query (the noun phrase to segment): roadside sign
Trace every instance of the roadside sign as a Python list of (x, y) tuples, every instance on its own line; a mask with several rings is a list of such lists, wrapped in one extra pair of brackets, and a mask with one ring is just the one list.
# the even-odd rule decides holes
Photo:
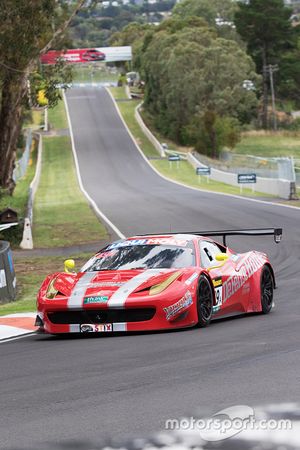
[(243, 189), (243, 185), (246, 184), (252, 184), (252, 190), (253, 194), (255, 190), (255, 185), (257, 181), (257, 177), (255, 173), (250, 173), (246, 174), (238, 174), (237, 177), (237, 181), (240, 186), (240, 192), (242, 195)]
[(249, 174), (239, 174), (237, 175), (238, 179), (239, 180), (237, 180), (239, 184), (252, 184), (257, 182), (257, 178), (255, 173), (251, 173)]
[(205, 176), (211, 175), (211, 168), (209, 167), (197, 167), (196, 170), (196, 174), (199, 175), (207, 175)]
[(196, 170), (196, 175), (198, 175), (198, 183), (201, 184), (201, 176), (206, 176), (206, 180), (208, 184), (209, 183), (209, 179), (211, 174), (211, 168), (209, 167), (197, 167)]
[(180, 161), (180, 156), (176, 154), (173, 154), (168, 156), (168, 160), (173, 162), (174, 161)]

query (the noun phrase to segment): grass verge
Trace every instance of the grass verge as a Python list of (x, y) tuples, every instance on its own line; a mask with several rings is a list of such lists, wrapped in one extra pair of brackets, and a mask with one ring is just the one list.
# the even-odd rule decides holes
[(242, 195), (240, 189), (227, 184), (214, 181), (210, 179), (209, 182), (205, 176), (198, 177), (195, 173), (195, 169), (186, 161), (180, 161), (177, 169), (177, 163), (171, 163), (166, 160), (155, 160), (150, 162), (156, 169), (166, 177), (193, 187), (215, 192), (221, 192), (236, 195), (241, 195), (253, 197), (273, 197), (270, 195), (256, 192), (251, 189), (243, 187)]
[[(63, 256), (51, 257), (26, 258), (15, 259), (15, 270), (17, 275), (18, 297), (17, 301), (4, 304), (0, 304), (0, 316), (7, 314), (36, 311), (36, 298), (38, 290), (43, 280), (48, 274), (63, 270)], [(92, 255), (85, 253), (81, 253), (74, 256), (76, 262), (76, 266), (79, 267)]]
[[(152, 160), (151, 163), (159, 172), (170, 179), (183, 183), (192, 187), (217, 192), (240, 195), (240, 188), (211, 180), (209, 184), (203, 179), (202, 183), (200, 184), (194, 168), (187, 161), (181, 161), (178, 170), (176, 163), (169, 164), (169, 161), (165, 160)], [(141, 149), (147, 157), (158, 157), (158, 153), (152, 144), (144, 134), (134, 117), (135, 108), (139, 104), (140, 100), (132, 100), (127, 102), (118, 101), (118, 107), (128, 127), (132, 133)], [(109, 88), (112, 94), (116, 100), (126, 99), (125, 89), (123, 88)], [(269, 197), (269, 195), (257, 192), (253, 192), (252, 189), (243, 188), (243, 196), (254, 197)]]
[(51, 129), (55, 128), (56, 130), (69, 128), (68, 127), (68, 125), (66, 115), (65, 108), (63, 100), (60, 100), (57, 105), (57, 106), (48, 110), (48, 121)]
[(300, 133), (292, 132), (278, 132), (274, 133), (270, 132), (250, 132), (244, 134), (240, 143), (235, 147), (234, 151), (235, 153), (258, 156), (273, 157), (284, 157), (293, 156), (300, 159)]
[(70, 140), (69, 136), (60, 136), (44, 138), (43, 143), (44, 143), (42, 163), (42, 171), (41, 178), (34, 205), (34, 221), (33, 234), (35, 247), (41, 247), (39, 248), (65, 246), (64, 247), (101, 240), (107, 236), (107, 232), (105, 228), (98, 220), (80, 190), (75, 170)]

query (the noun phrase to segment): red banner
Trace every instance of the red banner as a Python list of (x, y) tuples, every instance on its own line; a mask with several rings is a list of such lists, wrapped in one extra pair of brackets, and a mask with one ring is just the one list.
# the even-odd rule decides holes
[(101, 61), (105, 61), (106, 57), (105, 53), (101, 51), (94, 48), (88, 48), (86, 49), (75, 49), (63, 51), (58, 51), (54, 50), (50, 51), (43, 55), (42, 55), (40, 59), (42, 64), (54, 64), (60, 59), (62, 59), (69, 63), (87, 63)]

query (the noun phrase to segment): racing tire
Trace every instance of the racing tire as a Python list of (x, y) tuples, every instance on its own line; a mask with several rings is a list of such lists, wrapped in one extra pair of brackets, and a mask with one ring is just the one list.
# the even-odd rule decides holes
[(272, 273), (270, 267), (266, 264), (262, 269), (261, 275), (261, 279), (260, 283), (261, 287), (261, 302), (262, 312), (263, 314), (267, 314), (271, 311), (273, 304), (273, 300), (274, 282)]
[(203, 275), (200, 275), (198, 285), (197, 305), (198, 321), (198, 327), (202, 328), (208, 326), (211, 320), (213, 311), (213, 306), (214, 296), (213, 289), (210, 282), (209, 282), (208, 278)]

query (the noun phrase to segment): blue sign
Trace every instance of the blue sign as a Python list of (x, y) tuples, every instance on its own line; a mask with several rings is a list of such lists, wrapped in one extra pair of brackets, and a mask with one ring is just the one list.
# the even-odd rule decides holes
[(197, 167), (196, 170), (196, 174), (199, 175), (207, 175), (205, 176), (211, 175), (211, 168), (209, 167)]
[(169, 162), (170, 161), (180, 161), (180, 156), (175, 154), (171, 155), (168, 157)]
[(257, 182), (257, 178), (255, 173), (251, 173), (249, 174), (238, 174), (237, 176), (237, 180), (239, 184), (254, 184)]

